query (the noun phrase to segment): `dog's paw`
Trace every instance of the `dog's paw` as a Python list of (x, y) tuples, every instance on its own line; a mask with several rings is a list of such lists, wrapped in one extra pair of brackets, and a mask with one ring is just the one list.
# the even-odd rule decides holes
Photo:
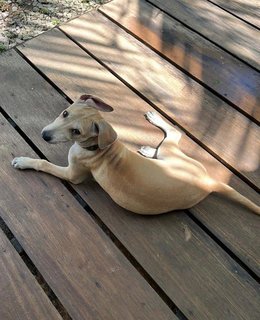
[(25, 157), (17, 157), (13, 159), (11, 163), (14, 168), (19, 169), (28, 169), (33, 167), (31, 166), (30, 163), (31, 158)]
[(165, 126), (166, 123), (165, 122), (158, 113), (150, 111), (145, 114), (145, 117), (148, 121), (156, 126), (161, 127)]
[(138, 151), (140, 154), (148, 158), (152, 158), (154, 157), (156, 153), (156, 149), (149, 146), (142, 146)]

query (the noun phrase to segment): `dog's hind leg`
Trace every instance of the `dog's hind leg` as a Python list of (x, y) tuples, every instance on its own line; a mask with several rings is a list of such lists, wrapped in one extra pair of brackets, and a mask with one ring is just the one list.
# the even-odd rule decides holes
[(170, 156), (172, 149), (178, 147), (178, 144), (181, 138), (182, 134), (172, 126), (167, 123), (167, 122), (163, 120), (161, 116), (154, 112), (148, 112), (145, 114), (145, 118), (152, 124), (159, 128), (164, 132), (165, 136), (165, 137), (156, 149), (148, 146), (144, 146), (140, 148), (139, 153), (146, 157), (151, 158), (158, 159), (158, 157), (161, 158), (165, 158), (169, 156)]
[(49, 162), (45, 160), (39, 159), (34, 159), (26, 157), (15, 157), (12, 162), (12, 166), (17, 169), (33, 169), (39, 171), (45, 172), (49, 174), (53, 175), (61, 179), (66, 180), (74, 184), (77, 184), (83, 182), (85, 178), (85, 174), (83, 174), (83, 172), (78, 170), (74, 170), (73, 166), (69, 165), (68, 167), (64, 167), (58, 166)]
[(159, 128), (163, 131), (165, 135), (165, 140), (164, 138), (163, 142), (168, 138), (173, 142), (178, 145), (182, 135), (181, 132), (180, 132), (171, 125), (166, 122), (159, 114), (155, 112), (150, 111), (145, 114), (145, 118), (152, 124)]
[(142, 146), (138, 151), (139, 153), (148, 158), (155, 158), (155, 159), (157, 158), (157, 154), (158, 150), (157, 148), (153, 148), (149, 146)]

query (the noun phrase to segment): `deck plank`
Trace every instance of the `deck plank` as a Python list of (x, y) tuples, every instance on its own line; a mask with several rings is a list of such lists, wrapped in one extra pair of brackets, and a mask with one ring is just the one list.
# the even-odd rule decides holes
[[(98, 13), (91, 13), (72, 21), (61, 28), (88, 50), (107, 65), (120, 76), (178, 123), (215, 154), (242, 174), (253, 184), (260, 188), (260, 171), (259, 167), (260, 147), (260, 128), (246, 117), (230, 106), (156, 54), (105, 17)], [(29, 52), (29, 44), (22, 52)]]
[(99, 10), (107, 15), (119, 24), (130, 31), (146, 43), (155, 49), (163, 55), (211, 88), (234, 104), (257, 121), (260, 121), (260, 110), (259, 106), (260, 98), (260, 74), (247, 65), (242, 63), (231, 55), (213, 44), (156, 8), (144, 0), (133, 0), (127, 1), (115, 0), (101, 7)]
[(248, 1), (240, 0), (234, 0), (230, 1), (222, 0), (210, 0), (214, 3), (231, 12), (241, 18), (247, 21), (253, 25), (259, 28), (260, 28), (260, 10), (259, 1), (257, 0), (246, 0)]
[[(35, 40), (29, 44), (24, 52), (53, 81), (68, 95), (74, 100), (84, 92), (90, 92), (103, 98), (116, 108), (112, 114), (106, 113), (105, 117), (113, 124), (119, 134), (120, 139), (129, 147), (136, 151), (142, 145), (149, 145), (156, 146), (162, 137), (158, 130), (147, 123), (142, 115), (146, 112), (153, 109), (123, 85), (114, 77), (64, 36), (57, 31), (42, 36), (40, 42)], [(259, 220), (256, 215), (249, 214), (246, 210), (227, 201), (221, 200), (217, 197), (211, 196), (191, 210), (198, 218), (203, 220), (213, 233), (218, 235), (223, 242), (238, 254), (241, 260), (250, 265), (256, 273), (259, 273), (259, 246), (255, 243), (259, 243), (258, 234)], [(231, 185), (254, 201), (259, 203), (259, 196), (250, 188), (205, 151), (184, 134), (180, 145), (184, 152), (202, 162), (214, 178), (231, 183)], [(61, 111), (54, 108), (46, 124), (54, 118), (57, 113)], [(50, 61), (59, 61), (59, 72), (56, 71), (55, 64), (50, 65)], [(55, 153), (65, 151), (63, 145)], [(44, 152), (50, 153), (48, 146), (44, 148)], [(36, 140), (43, 147), (47, 144), (42, 144), (40, 139)], [(36, 135), (31, 135), (27, 132), (34, 140)], [(46, 43), (48, 43), (48, 53), (46, 49)], [(72, 60), (74, 67), (70, 66)], [(66, 74), (70, 74), (69, 79)], [(68, 58), (69, 63), (65, 62)]]
[[(143, 266), (190, 319), (204, 319), (221, 317), (223, 319), (244, 319), (249, 313), (252, 320), (257, 317), (258, 307), (256, 297), (257, 283), (217, 245), (185, 214), (172, 214), (151, 218), (134, 215), (120, 208), (92, 181), (88, 181), (77, 188), (92, 207)], [(153, 140), (156, 129), (151, 130), (148, 138), (141, 134), (146, 124), (141, 115), (147, 107), (141, 100), (79, 49), (62, 37), (59, 32), (55, 31), (50, 34), (55, 42), (56, 53), (50, 42), (48, 47), (44, 46), (45, 35), (40, 37), (43, 46), (38, 66), (62, 88), (68, 86), (67, 91), (73, 98), (84, 91), (98, 93), (116, 107), (116, 112), (111, 115), (122, 133), (126, 131), (125, 136), (133, 145), (133, 140), (141, 142), (145, 140), (149, 142)], [(12, 59), (8, 58), (4, 68), (8, 74), (13, 74), (14, 65), (18, 69), (12, 87), (6, 86), (1, 94), (4, 107), (19, 125), (45, 154), (53, 161), (57, 163), (64, 161), (66, 155), (64, 147), (57, 145), (55, 154), (38, 134), (33, 134), (30, 128), (34, 127), (39, 132), (42, 126), (49, 121), (65, 107), (55, 102), (57, 94), (50, 87), (46, 93), (43, 79), (15, 55)], [(121, 99), (128, 101), (132, 107), (129, 111), (122, 107), (120, 115), (120, 109)], [(21, 90), (28, 93), (28, 101), (20, 101), (19, 96)], [(39, 111), (44, 114), (42, 121), (35, 121), (34, 115)], [(185, 232), (191, 234), (192, 240), (188, 241)], [(53, 69), (52, 61), (56, 61), (56, 68)], [(66, 57), (67, 61), (60, 58), (59, 54)], [(21, 79), (26, 79), (20, 88)], [(20, 173), (25, 177), (29, 172)], [(27, 110), (26, 118), (23, 117)], [(30, 87), (34, 87), (33, 93)]]
[[(73, 319), (73, 320), (92, 319), (102, 319), (106, 320), (119, 319), (177, 319), (173, 313), (144, 279), (96, 224), (61, 183), (55, 178), (39, 173), (18, 171), (13, 169), (10, 164), (13, 156), (22, 155), (35, 157), (34, 153), (13, 128), (1, 116), (1, 133), (0, 140), (2, 164), (0, 170), (0, 183), (1, 197), (0, 206), (1, 216), (14, 234), (38, 269)], [(37, 105), (37, 100), (32, 100), (31, 87), (16, 98), (26, 95), (28, 99), (25, 111), (26, 124), (30, 118), (28, 105)], [(59, 104), (59, 99), (52, 98)], [(19, 66), (18, 62), (14, 68)], [(48, 311), (46, 307), (46, 316)]]
[(259, 70), (259, 64), (260, 58), (259, 45), (256, 40), (259, 38), (259, 31), (225, 11), (205, 0), (198, 0), (194, 1), (186, 0), (177, 0), (173, 1), (169, 0), (149, 0), (149, 2), (154, 4), (171, 15), (177, 18), (193, 29), (214, 42), (220, 46)]
[[(7, 239), (0, 228), (0, 319), (7, 320), (19, 320), (17, 319), (26, 320), (62, 320), (58, 312), (51, 303), (24, 263)], [(2, 121), (1, 116), (0, 121)]]

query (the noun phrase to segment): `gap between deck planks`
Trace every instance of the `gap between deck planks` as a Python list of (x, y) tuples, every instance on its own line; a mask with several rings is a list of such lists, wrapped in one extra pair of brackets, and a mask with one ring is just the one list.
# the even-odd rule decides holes
[[(177, 69), (101, 14), (97, 12), (80, 17), (61, 27), (66, 32), (126, 81), (182, 127), (219, 158), (240, 173), (245, 179), (259, 190), (260, 184), (259, 156), (260, 140), (260, 128), (243, 115)], [(31, 48), (27, 44), (25, 49), (20, 49), (26, 53), (30, 53), (30, 59), (34, 58), (34, 46), (39, 45), (34, 41)]]
[[(103, 98), (116, 108), (112, 114), (106, 114), (106, 118), (114, 125), (122, 141), (136, 151), (142, 145), (149, 145), (156, 146), (162, 137), (162, 133), (154, 128), (145, 121), (143, 114), (152, 108), (134, 94), (94, 60), (61, 33), (56, 30), (42, 36), (40, 41), (36, 39), (27, 44), (26, 48), (21, 48), (28, 58), (32, 61), (71, 98), (75, 100), (83, 93), (92, 93)], [(259, 272), (259, 250), (255, 244), (257, 240), (257, 228), (259, 221), (256, 215), (251, 214), (239, 206), (214, 196), (210, 196), (191, 210), (215, 234), (247, 264), (257, 273)], [(191, 140), (184, 135), (180, 144), (183, 151), (201, 161), (215, 178), (229, 180), (232, 175), (230, 183), (243, 194), (257, 202), (259, 198), (257, 194), (240, 180), (234, 176), (227, 169)], [(62, 110), (52, 113), (53, 118)], [(50, 116), (49, 121), (53, 120)], [(46, 49), (48, 43), (48, 52)]]
[[(61, 317), (58, 312), (51, 303), (22, 260), (0, 228), (0, 319), (5, 320), (14, 320), (18, 319), (27, 320), (61, 320)], [(0, 120), (2, 122), (2, 117)]]
[(259, 43), (255, 40), (259, 38), (259, 32), (254, 28), (206, 0), (198, 0), (194, 1), (186, 0), (177, 0), (173, 1), (169, 0), (149, 0), (148, 2), (153, 4), (164, 11), (183, 22), (197, 32), (201, 34), (206, 38), (250, 65), (259, 71), (259, 64), (260, 58)]
[[(257, 305), (256, 298), (256, 282), (220, 248), (193, 222), (184, 214), (171, 214), (153, 218), (147, 218), (131, 214), (117, 207), (97, 185), (90, 181), (78, 187), (85, 199), (91, 202), (93, 208), (143, 266), (190, 319), (208, 319), (209, 315), (220, 316), (224, 319), (242, 319), (249, 314), (251, 318), (255, 318)], [(65, 146), (56, 146), (56, 152), (40, 139), (39, 133), (42, 127), (67, 106), (67, 102), (63, 99), (32, 69), (18, 56), (13, 52), (5, 55), (4, 68), (5, 85), (1, 94), (3, 107), (12, 116), (22, 129), (50, 159), (56, 162), (65, 162), (66, 150)], [(57, 85), (64, 81), (63, 85), (69, 85), (70, 89), (74, 96), (82, 92), (82, 76), (84, 79), (84, 65), (88, 65), (88, 80), (84, 87), (90, 89), (92, 77), (103, 80), (96, 83), (95, 88), (103, 92), (106, 96), (110, 93), (110, 102), (117, 106), (119, 96), (115, 97), (111, 91), (113, 86), (115, 92), (128, 101), (135, 103), (137, 114), (139, 105), (143, 113), (142, 101), (107, 72), (103, 71), (98, 65), (83, 52), (76, 47), (74, 55), (69, 45), (64, 49), (56, 37), (57, 52), (69, 54), (68, 61), (59, 64), (52, 73), (61, 76), (60, 81), (55, 81)], [(41, 61), (41, 65), (47, 64), (47, 75), (51, 74), (51, 64), (50, 56), (42, 52), (45, 58)], [(72, 57), (76, 57), (79, 67), (77, 76), (71, 74), (76, 71), (72, 68)], [(145, 138), (151, 141), (153, 137), (138, 137), (130, 131), (128, 137), (143, 142)], [(192, 241), (185, 241), (185, 228), (191, 231)], [(137, 117), (137, 127), (150, 127), (144, 121), (141, 125)], [(121, 128), (127, 124), (125, 113), (122, 118)], [(24, 178), (27, 174), (44, 176), (45, 174), (22, 172)], [(27, 79), (23, 83), (23, 88), (20, 84), (22, 79)], [(12, 79), (12, 88), (9, 84), (8, 79)], [(120, 113), (113, 115), (119, 120)], [(16, 71), (15, 80), (11, 75)], [(131, 118), (128, 126), (133, 126)], [(81, 58), (84, 54), (85, 64)], [(48, 52), (52, 50), (49, 45)], [(86, 192), (91, 194), (86, 197)]]
[(210, 2), (215, 4), (221, 7), (242, 19), (249, 23), (253, 26), (260, 28), (260, 11), (259, 0), (234, 0), (230, 1), (222, 0), (210, 0)]
[[(10, 164), (13, 156), (23, 154), (27, 156), (35, 157), (35, 154), (27, 144), (2, 116), (0, 116), (1, 130), (0, 143), (2, 164), (0, 170), (0, 187), (1, 193), (0, 210), (2, 218), (19, 241), (31, 259), (73, 319), (102, 319), (106, 320), (117, 319), (177, 319), (171, 311), (155, 292), (97, 225), (93, 221), (65, 187), (55, 178), (34, 172), (24, 172), (14, 171)], [(42, 104), (44, 100), (50, 100), (41, 95), (42, 90), (46, 90), (44, 83), (33, 83), (38, 90), (38, 85), (44, 86), (31, 95), (31, 89), (22, 91), (16, 97), (24, 103), (28, 99), (27, 104), (34, 103), (37, 107), (37, 102)], [(32, 124), (28, 121), (29, 115), (25, 112), (22, 116), (27, 124)], [(63, 101), (63, 98), (57, 97), (54, 102)], [(18, 74), (19, 62), (14, 67)], [(13, 77), (13, 72), (11, 78), (5, 79), (8, 84)], [(39, 99), (29, 101), (34, 95)], [(14, 97), (18, 93), (14, 86)], [(14, 54), (9, 51), (9, 57)]]
[(165, 57), (197, 79), (204, 85), (212, 89), (223, 98), (231, 102), (233, 106), (238, 108), (255, 121), (260, 121), (260, 94), (259, 90), (260, 84), (260, 77), (258, 72), (241, 62), (225, 51), (219, 48), (196, 33), (186, 27), (144, 0), (130, 0), (126, 1), (118, 0), (113, 0), (112, 2), (100, 8), (100, 12), (104, 13), (111, 19), (121, 26), (125, 28)]

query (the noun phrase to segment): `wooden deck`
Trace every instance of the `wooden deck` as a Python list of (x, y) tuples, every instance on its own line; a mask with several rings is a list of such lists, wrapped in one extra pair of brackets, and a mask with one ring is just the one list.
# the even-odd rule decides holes
[(73, 20), (5, 53), (0, 56), (0, 152), (1, 156), (0, 179), (0, 224), (4, 232), (0, 231), (0, 320), (28, 319), (119, 320), (162, 320), (166, 319), (213, 320), (257, 320), (260, 315), (259, 299), (260, 251), (259, 231), (260, 219), (243, 208), (216, 195), (212, 195), (191, 210), (152, 217), (137, 216), (118, 207), (92, 179), (80, 185), (70, 185), (43, 173), (15, 171), (10, 164), (13, 157), (22, 155), (46, 158), (55, 163), (66, 165), (69, 145), (49, 145), (40, 138), (41, 129), (83, 92), (99, 96), (112, 105), (116, 111), (105, 116), (117, 131), (122, 141), (135, 151), (142, 145), (156, 146), (162, 137), (161, 132), (147, 123), (143, 116), (147, 111), (155, 109), (184, 132), (180, 145), (185, 152), (203, 163), (213, 177), (226, 182), (259, 204), (260, 173), (259, 169), (260, 135), (259, 18), (256, 1), (234, 1), (227, 5), (225, 1), (187, 0), (115, 0), (95, 11)]

